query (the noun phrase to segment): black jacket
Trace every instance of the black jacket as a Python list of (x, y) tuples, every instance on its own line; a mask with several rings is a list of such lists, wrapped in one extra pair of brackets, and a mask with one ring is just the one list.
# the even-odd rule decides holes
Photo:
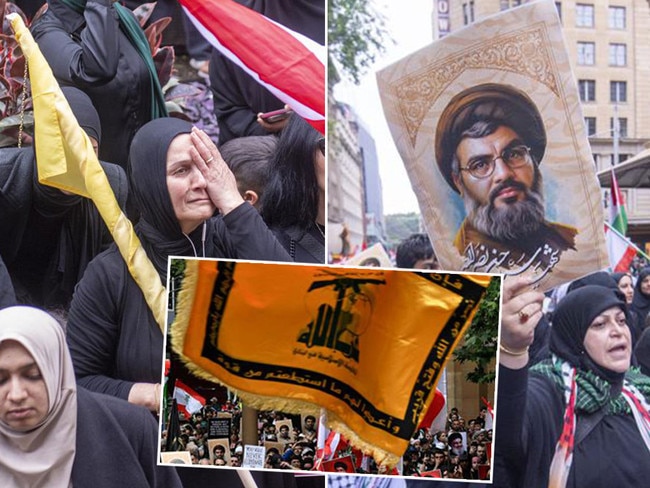
[[(130, 275), (123, 259), (114, 245), (91, 262), (77, 288), (71, 305), (67, 328), (67, 337), (78, 383), (90, 390), (126, 399), (134, 382), (156, 383), (160, 381), (163, 350), (163, 335), (144, 299), (142, 292)], [(267, 228), (256, 210), (246, 201), (223, 218), (215, 217), (207, 224), (214, 227), (207, 232), (213, 242), (205, 248), (214, 250), (208, 257), (224, 257), (246, 259), (288, 261), (289, 257)], [(200, 242), (194, 246), (200, 250)]]
[(57, 0), (49, 0), (49, 9), (31, 28), (32, 33), (59, 83), (78, 87), (88, 94), (100, 117), (103, 135), (98, 158), (126, 167), (130, 143), (136, 131), (151, 119), (151, 90), (149, 73), (144, 62), (119, 26), (118, 17), (109, 0), (88, 0), (83, 16), (78, 14)]
[(71, 475), (73, 487), (111, 488), (125, 486), (136, 488), (176, 488), (182, 486), (174, 468), (157, 466), (157, 425), (152, 415), (145, 409), (114, 398), (86, 391), (82, 388), (77, 389), (77, 429), (75, 458)]

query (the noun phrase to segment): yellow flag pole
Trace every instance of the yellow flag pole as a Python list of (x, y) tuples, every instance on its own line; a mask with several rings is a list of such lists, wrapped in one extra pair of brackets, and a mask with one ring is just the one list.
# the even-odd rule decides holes
[(244, 485), (244, 488), (258, 488), (249, 470), (237, 470), (237, 472), (243, 485)]
[(92, 199), (113, 237), (133, 279), (138, 284), (153, 315), (160, 328), (164, 330), (166, 306), (165, 301), (165, 289), (156, 270), (144, 251), (131, 223), (121, 210), (89, 139), (76, 120), (48, 64), (21, 18), (17, 13), (7, 15), (18, 42), (26, 58), (30, 72), (35, 124), (35, 148), (39, 182)]

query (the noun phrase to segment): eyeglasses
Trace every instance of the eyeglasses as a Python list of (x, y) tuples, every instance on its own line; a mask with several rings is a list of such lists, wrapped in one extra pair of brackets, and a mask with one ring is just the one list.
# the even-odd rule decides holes
[(323, 137), (318, 140), (318, 147), (322, 154), (325, 155), (325, 138)]
[(511, 169), (517, 169), (529, 164), (532, 160), (530, 153), (531, 148), (524, 145), (519, 145), (513, 147), (507, 148), (498, 156), (492, 159), (490, 156), (479, 157), (471, 160), (465, 168), (460, 168), (461, 171), (467, 171), (473, 176), (478, 179), (483, 179), (492, 175), (495, 169), (496, 161), (500, 159)]

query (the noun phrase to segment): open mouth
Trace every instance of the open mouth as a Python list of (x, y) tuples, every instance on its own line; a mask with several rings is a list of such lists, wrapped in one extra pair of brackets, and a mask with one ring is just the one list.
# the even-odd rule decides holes
[(608, 353), (618, 354), (625, 353), (629, 350), (627, 344), (618, 344), (608, 350)]

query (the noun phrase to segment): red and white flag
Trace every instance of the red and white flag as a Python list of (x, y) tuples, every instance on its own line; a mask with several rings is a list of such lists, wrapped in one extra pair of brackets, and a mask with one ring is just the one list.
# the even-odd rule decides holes
[(306, 120), (322, 134), (325, 130), (325, 70), (326, 52), (325, 48), (312, 40), (275, 22), (261, 14), (230, 0), (180, 0), (181, 5), (199, 31), (213, 46)]
[(489, 401), (486, 398), (482, 397), (481, 399), (484, 404), (485, 404), (487, 411), (485, 421), (485, 430), (491, 430), (493, 429), (494, 419), (494, 413), (493, 408)]
[(612, 227), (609, 223), (605, 224), (606, 243), (609, 257), (610, 267), (615, 272), (625, 272), (629, 271), (630, 266), (634, 258), (638, 252), (638, 249), (624, 236)]
[(188, 418), (193, 414), (201, 410), (206, 402), (205, 398), (179, 380), (176, 379), (174, 391), (174, 398), (177, 402), (179, 411), (184, 413), (185, 417)]
[(445, 408), (446, 400), (443, 394), (440, 390), (436, 389), (434, 398), (425, 415), (419, 424), (419, 428), (426, 429), (430, 432), (433, 432), (445, 429), (446, 423), (446, 410)]

